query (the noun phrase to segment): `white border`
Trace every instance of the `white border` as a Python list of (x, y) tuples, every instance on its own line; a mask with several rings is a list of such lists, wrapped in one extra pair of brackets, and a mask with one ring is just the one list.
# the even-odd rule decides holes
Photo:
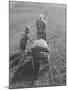
[[(9, 16), (8, 11), (9, 13), (8, 8), (9, 8), (8, 5), (8, 0), (0, 0), (0, 90), (7, 90), (8, 89), (7, 86), (8, 86), (9, 74), (8, 75), (9, 69), (8, 70), (9, 64), (9, 59), (8, 61), (9, 53), (8, 55), (9, 51), (9, 47), (8, 49), (9, 45), (9, 27), (8, 29), (9, 25), (9, 21), (8, 23), (9, 19)], [(49, 3), (65, 4), (67, 4), (68, 5), (67, 2), (68, 4), (68, 1), (66, 0), (15, 0), (18, 1), (26, 1), (30, 2), (28, 1), (32, 2), (36, 2)], [(45, 90), (46, 89), (51, 90), (52, 88), (52, 90), (56, 89), (54, 90), (60, 89), (65, 90), (63, 89), (67, 89), (67, 86), (59, 86), (61, 87), (58, 86), (56, 87), (47, 87), (43, 88), (45, 87), (39, 88), (31, 88), (31, 90), (34, 89), (41, 90), (41, 89)], [(68, 39), (68, 37), (67, 34), (68, 36), (68, 31), (66, 35)], [(68, 13), (68, 8), (67, 11)], [(68, 52), (68, 47), (67, 50)], [(28, 89), (30, 89), (29, 87)], [(68, 22), (68, 19), (67, 20)], [(68, 43), (68, 40), (67, 41)], [(68, 67), (68, 64), (67, 65)], [(68, 72), (67, 73), (68, 75)]]
[(36, 2), (49, 3), (55, 3), (62, 4), (66, 4), (68, 1), (66, 0), (9, 0), (12, 1), (23, 1), (32, 2)]

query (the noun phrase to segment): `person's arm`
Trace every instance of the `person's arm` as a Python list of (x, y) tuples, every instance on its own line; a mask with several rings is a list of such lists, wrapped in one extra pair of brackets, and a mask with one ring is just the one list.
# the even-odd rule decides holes
[(38, 24), (39, 21), (37, 19), (35, 25), (36, 31), (37, 33), (39, 29)]
[(33, 43), (32, 39), (28, 36), (29, 41), (33, 44)]
[(47, 25), (47, 23), (49, 22), (45, 21), (46, 27)]
[(29, 41), (33, 44), (33, 42), (29, 37)]

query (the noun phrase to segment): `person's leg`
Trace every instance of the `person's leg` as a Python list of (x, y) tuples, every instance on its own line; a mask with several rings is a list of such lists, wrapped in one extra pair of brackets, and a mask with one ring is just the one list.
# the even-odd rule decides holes
[(39, 33), (37, 31), (37, 39), (41, 38), (39, 37)]
[(47, 40), (47, 37), (46, 32), (43, 32), (42, 35), (42, 39)]
[(24, 45), (23, 55), (24, 57), (23, 59), (25, 60), (25, 55), (26, 46)]
[(23, 62), (25, 59), (25, 54), (26, 46), (24, 44), (21, 51), (22, 57)]
[(25, 59), (25, 49), (24, 51), (24, 61)]
[(42, 38), (42, 33), (38, 32), (37, 35), (37, 39), (42, 39), (43, 37)]

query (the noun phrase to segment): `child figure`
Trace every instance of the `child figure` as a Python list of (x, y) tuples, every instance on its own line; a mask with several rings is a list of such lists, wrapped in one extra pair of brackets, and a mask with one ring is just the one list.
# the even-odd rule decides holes
[(25, 52), (28, 39), (32, 44), (32, 41), (29, 36), (28, 34), (30, 33), (31, 28), (32, 27), (28, 26), (26, 27), (25, 28), (25, 33), (23, 34), (19, 44), (21, 52), (24, 53), (24, 61), (25, 59)]

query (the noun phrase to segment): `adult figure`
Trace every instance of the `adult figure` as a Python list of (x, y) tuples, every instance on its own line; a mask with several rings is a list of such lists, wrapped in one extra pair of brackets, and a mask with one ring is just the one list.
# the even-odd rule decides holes
[(42, 39), (47, 40), (46, 33), (47, 22), (44, 18), (44, 15), (42, 14), (41, 13), (38, 20), (36, 20), (36, 25), (37, 35), (37, 39)]

